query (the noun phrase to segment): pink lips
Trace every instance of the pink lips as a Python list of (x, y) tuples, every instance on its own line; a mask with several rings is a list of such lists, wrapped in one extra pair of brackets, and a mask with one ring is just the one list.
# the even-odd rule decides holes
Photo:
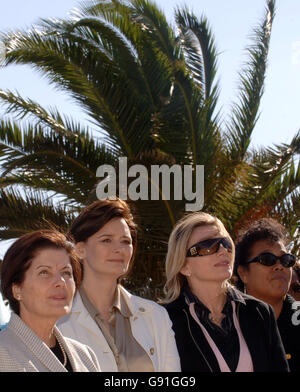
[(287, 276), (281, 273), (276, 273), (272, 276), (271, 280), (282, 280), (286, 282), (288, 280)]
[(54, 295), (56, 296), (51, 296), (50, 299), (58, 301), (61, 301), (66, 300), (67, 297), (64, 295)]
[(230, 266), (230, 265), (229, 261), (221, 261), (219, 262), (214, 265), (215, 267), (224, 266)]
[(121, 259), (112, 259), (107, 261), (112, 262), (122, 263), (124, 261)]

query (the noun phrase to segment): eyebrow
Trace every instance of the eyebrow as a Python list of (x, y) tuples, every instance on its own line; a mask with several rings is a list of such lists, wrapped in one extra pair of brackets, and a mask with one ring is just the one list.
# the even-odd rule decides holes
[[(50, 269), (53, 267), (49, 265), (40, 265), (35, 268), (37, 269), (42, 268), (46, 268), (45, 267)], [(66, 269), (72, 269), (72, 266), (70, 265), (66, 265), (62, 267), (61, 270), (68, 268)]]
[[(96, 237), (98, 238), (105, 237), (109, 236), (107, 237), (111, 237), (114, 235), (112, 234), (102, 234), (98, 236)], [(131, 239), (131, 236), (127, 235), (124, 235), (120, 237), (129, 238)]]
[[(265, 250), (259, 253), (259, 255), (266, 253), (270, 253), (275, 255), (274, 250), (268, 249)], [(285, 254), (289, 253), (289, 252), (281, 250), (277, 253), (280, 253)]]
[(228, 237), (224, 237), (223, 236), (219, 237), (210, 237), (200, 240), (195, 243), (195, 245), (199, 243), (205, 242), (211, 240), (215, 240), (219, 239), (224, 238), (228, 239)]

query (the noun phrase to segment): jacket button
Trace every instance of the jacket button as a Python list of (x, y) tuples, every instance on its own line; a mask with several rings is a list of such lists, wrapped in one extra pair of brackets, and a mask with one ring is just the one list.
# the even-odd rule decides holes
[(291, 354), (286, 354), (286, 358), (287, 360), (291, 359)]
[(144, 312), (145, 312), (145, 308), (141, 307), (140, 306), (139, 311)]
[(154, 349), (153, 346), (150, 350), (150, 355), (154, 355)]

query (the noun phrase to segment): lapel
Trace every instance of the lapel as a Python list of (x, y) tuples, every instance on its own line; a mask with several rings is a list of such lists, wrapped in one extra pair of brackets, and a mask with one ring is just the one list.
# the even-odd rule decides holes
[[(158, 367), (157, 356), (157, 351), (159, 348), (159, 346), (155, 340), (153, 321), (158, 325), (159, 325), (160, 320), (153, 320), (153, 307), (151, 302), (131, 294), (123, 287), (119, 285), (122, 295), (126, 303), (132, 314), (130, 321), (132, 333), (137, 342), (138, 342), (145, 351), (150, 358), (153, 364), (155, 370), (157, 371)], [(164, 330), (159, 333), (163, 334)]]
[(10, 321), (7, 327), (13, 331), (23, 343), (42, 364), (51, 372), (68, 372), (65, 368), (44, 342), (40, 339), (32, 329), (25, 324), (19, 316), (12, 312)]
[(193, 344), (185, 351), (186, 355), (189, 351), (188, 357), (192, 358), (194, 354), (194, 364), (201, 362), (198, 369), (204, 367), (206, 372), (220, 372), (220, 368), (217, 360), (203, 332), (190, 313), (188, 307), (182, 310), (185, 314), (186, 321), (188, 326), (189, 334), (192, 340)]
[(77, 292), (74, 298), (71, 312), (69, 316), (74, 317), (76, 323), (80, 324), (81, 327), (85, 329), (88, 333), (90, 335), (99, 342), (105, 352), (110, 352), (111, 350), (104, 336), (103, 335), (101, 330), (95, 321), (93, 320), (88, 311), (85, 307), (81, 299), (79, 292)]
[(66, 340), (60, 332), (56, 326), (54, 328), (54, 333), (57, 340), (63, 347), (66, 353), (71, 364), (71, 366), (73, 370), (73, 372), (78, 372), (82, 371), (82, 369), (79, 365), (80, 363), (81, 362), (74, 359), (78, 357), (76, 350), (74, 350), (72, 345), (69, 343), (68, 345)]
[[(268, 354), (270, 347), (266, 342), (269, 342), (268, 330), (266, 327), (266, 321), (263, 317), (257, 305), (256, 304), (254, 308), (254, 312), (252, 312), (252, 304), (249, 304), (249, 306), (240, 306), (240, 316), (239, 318), (241, 331), (248, 346), (252, 359), (254, 371), (269, 371), (268, 367), (269, 361)], [(265, 330), (268, 333), (264, 333)]]

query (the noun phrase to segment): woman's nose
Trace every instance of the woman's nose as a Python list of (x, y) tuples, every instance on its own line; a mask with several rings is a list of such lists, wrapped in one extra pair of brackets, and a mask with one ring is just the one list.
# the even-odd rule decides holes
[(55, 277), (55, 284), (56, 286), (60, 286), (65, 284), (65, 280), (63, 276), (64, 275), (58, 274), (56, 274)]
[(223, 244), (220, 244), (219, 247), (218, 253), (219, 252), (222, 250), (222, 252), (224, 252), (228, 253), (228, 249), (226, 247), (225, 248)]
[(122, 244), (121, 244), (118, 242), (117, 242), (113, 244), (113, 251), (117, 253), (120, 253), (122, 249)]
[(277, 258), (276, 264), (274, 266), (274, 270), (283, 270), (283, 268), (284, 268), (280, 262), (279, 258), (278, 260)]

